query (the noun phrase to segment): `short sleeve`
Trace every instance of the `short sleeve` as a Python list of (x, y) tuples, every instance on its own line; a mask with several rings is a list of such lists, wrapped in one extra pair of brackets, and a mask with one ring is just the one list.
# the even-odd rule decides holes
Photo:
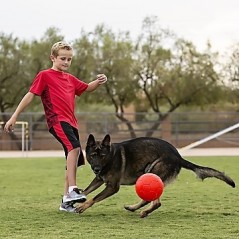
[(87, 89), (88, 85), (88, 84), (75, 77), (73, 77), (73, 79), (75, 87), (75, 95), (79, 96)]
[(31, 93), (41, 96), (41, 95), (45, 88), (46, 84), (44, 80), (44, 76), (43, 72), (39, 72), (37, 76), (35, 78), (29, 90)]

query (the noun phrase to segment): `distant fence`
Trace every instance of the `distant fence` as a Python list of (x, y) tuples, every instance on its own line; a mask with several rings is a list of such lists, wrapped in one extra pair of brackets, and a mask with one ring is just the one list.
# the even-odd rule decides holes
[[(164, 139), (170, 142), (180, 148), (199, 140), (226, 128), (239, 122), (239, 113), (235, 112), (221, 112), (217, 113), (211, 112), (185, 112), (181, 113), (173, 113), (165, 120), (161, 122), (157, 122), (157, 115), (153, 113), (129, 113), (125, 114), (125, 118), (127, 118), (128, 122), (131, 126), (137, 137), (145, 136), (148, 133), (150, 133), (151, 128), (155, 123), (159, 123), (159, 127), (152, 131), (152, 136)], [(93, 133), (97, 139), (102, 139), (106, 133), (110, 133), (113, 142), (117, 142), (131, 138), (130, 131), (125, 122), (120, 121), (113, 113), (82, 112), (76, 114), (79, 122), (79, 129), (82, 145), (84, 146), (89, 133)], [(60, 145), (49, 133), (46, 125), (45, 118), (43, 113), (22, 113), (18, 120), (21, 121), (28, 122), (28, 131), (24, 137), (27, 137), (27, 148), (31, 150), (50, 150), (61, 149)], [(14, 133), (10, 134), (0, 133), (0, 150), (20, 150), (22, 146), (22, 128), (16, 125)], [(199, 146), (201, 147), (239, 147), (239, 130), (236, 129)], [(11, 114), (0, 114), (0, 122), (4, 117), (9, 118)]]

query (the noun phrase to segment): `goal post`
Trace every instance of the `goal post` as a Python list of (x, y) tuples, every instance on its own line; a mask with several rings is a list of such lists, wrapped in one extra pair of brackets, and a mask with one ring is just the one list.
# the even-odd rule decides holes
[[(24, 121), (16, 121), (15, 125), (20, 125), (21, 127), (20, 133), (21, 135), (21, 150), (22, 152), (26, 151), (26, 153), (29, 149), (28, 150), (29, 136), (29, 126), (28, 122)], [(6, 123), (4, 122), (0, 122), (0, 125), (4, 125)]]
[(235, 129), (239, 128), (239, 123), (236, 124), (222, 130), (207, 137), (190, 144), (184, 147), (180, 148), (180, 151), (191, 149), (200, 145), (213, 139), (218, 137)]

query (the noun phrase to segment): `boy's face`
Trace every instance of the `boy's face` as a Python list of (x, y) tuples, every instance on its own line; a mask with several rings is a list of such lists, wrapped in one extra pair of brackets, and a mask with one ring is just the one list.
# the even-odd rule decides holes
[(73, 51), (72, 50), (60, 49), (58, 53), (58, 56), (56, 57), (52, 55), (50, 56), (53, 63), (52, 69), (59, 71), (67, 71), (71, 64), (73, 55)]

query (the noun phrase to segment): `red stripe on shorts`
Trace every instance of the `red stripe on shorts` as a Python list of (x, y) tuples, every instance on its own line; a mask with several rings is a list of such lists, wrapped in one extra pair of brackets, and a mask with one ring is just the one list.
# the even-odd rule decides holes
[(70, 152), (73, 148), (72, 144), (67, 137), (60, 123), (56, 123), (58, 124), (55, 124), (51, 127), (53, 127), (55, 132), (57, 135), (61, 140), (64, 145), (67, 149), (68, 152)]

